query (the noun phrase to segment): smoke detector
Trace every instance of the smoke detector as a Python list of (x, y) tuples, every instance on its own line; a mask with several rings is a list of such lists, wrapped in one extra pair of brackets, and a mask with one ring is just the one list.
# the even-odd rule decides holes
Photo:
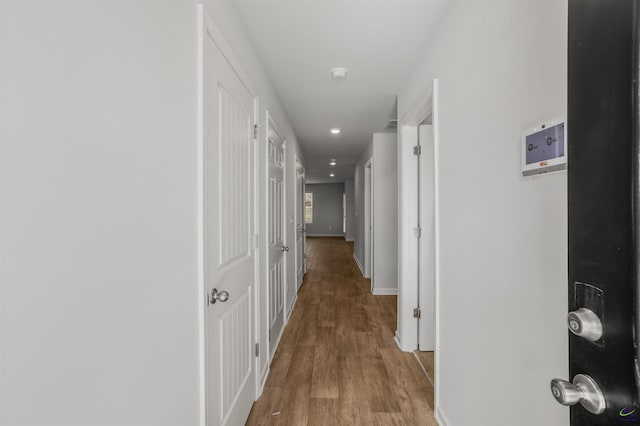
[(335, 67), (330, 70), (331, 75), (334, 80), (341, 80), (345, 78), (347, 74), (347, 69), (342, 67)]

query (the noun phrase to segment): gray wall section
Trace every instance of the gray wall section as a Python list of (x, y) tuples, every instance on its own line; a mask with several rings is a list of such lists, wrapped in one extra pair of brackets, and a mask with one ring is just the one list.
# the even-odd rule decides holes
[(373, 293), (382, 291), (388, 293), (397, 290), (398, 252), (398, 223), (397, 184), (397, 133), (375, 133), (373, 137), (373, 179), (374, 183), (373, 206), (373, 225), (374, 229), (373, 238)]
[(313, 193), (313, 223), (306, 224), (307, 236), (327, 236), (332, 235), (339, 236), (343, 236), (343, 196), (345, 184), (341, 183), (333, 184), (306, 184), (305, 193)]
[(354, 182), (353, 178), (345, 181), (346, 209), (346, 225), (345, 240), (350, 241), (355, 241), (355, 228), (356, 224), (355, 219), (355, 203)]
[(361, 267), (364, 268), (364, 258), (365, 254), (364, 247), (364, 201), (365, 179), (364, 166), (368, 160), (373, 156), (373, 144), (371, 141), (367, 146), (360, 159), (356, 164), (354, 174), (355, 226), (354, 256)]

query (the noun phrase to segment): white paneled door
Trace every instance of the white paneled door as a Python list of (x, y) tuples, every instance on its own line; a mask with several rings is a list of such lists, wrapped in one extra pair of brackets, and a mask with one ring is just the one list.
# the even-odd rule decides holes
[(202, 37), (201, 42), (202, 73), (200, 81), (203, 86), (202, 117), (203, 133), (202, 137), (203, 171), (204, 285), (207, 297), (205, 315), (206, 420), (208, 426), (245, 424), (255, 396), (254, 335), (255, 254), (253, 244), (255, 220), (254, 201), (254, 170), (255, 152), (254, 129), (254, 98), (235, 62), (229, 62), (231, 57), (205, 12), (201, 10)]
[(296, 288), (299, 289), (302, 283), (306, 269), (306, 246), (305, 213), (305, 176), (304, 169), (299, 165), (296, 170), (296, 199), (297, 203), (296, 208), (296, 273)]
[(269, 334), (270, 358), (274, 356), (277, 342), (284, 326), (284, 299), (286, 270), (285, 265), (285, 251), (289, 251), (286, 245), (285, 218), (284, 214), (285, 198), (284, 184), (285, 168), (285, 144), (273, 120), (269, 116), (268, 121), (268, 148), (269, 210), (268, 236), (269, 258)]
[(435, 189), (434, 158), (434, 146), (433, 129), (431, 125), (419, 125), (419, 144), (422, 152), (418, 158), (419, 164), (418, 170), (419, 188), (419, 222), (421, 230), (421, 237), (419, 241), (419, 304), (421, 313), (418, 323), (419, 337), (418, 344), (420, 351), (435, 351), (435, 270), (436, 266), (435, 259)]

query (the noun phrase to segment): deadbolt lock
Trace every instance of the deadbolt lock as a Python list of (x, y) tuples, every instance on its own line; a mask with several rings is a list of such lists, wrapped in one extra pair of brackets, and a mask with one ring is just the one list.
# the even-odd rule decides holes
[(592, 310), (585, 308), (581, 308), (571, 312), (567, 315), (567, 325), (572, 333), (593, 342), (597, 341), (603, 336), (603, 329), (602, 324), (598, 316)]

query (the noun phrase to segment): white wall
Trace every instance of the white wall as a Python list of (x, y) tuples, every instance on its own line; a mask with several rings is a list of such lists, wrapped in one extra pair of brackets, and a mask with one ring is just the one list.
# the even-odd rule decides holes
[(364, 220), (365, 216), (364, 211), (365, 171), (365, 165), (373, 154), (373, 141), (367, 145), (355, 167), (354, 173), (355, 225), (354, 256), (361, 269), (365, 267), (365, 254), (364, 245), (365, 229)]
[(307, 236), (344, 236), (342, 229), (343, 225), (343, 197), (345, 184), (341, 183), (336, 183), (332, 184), (307, 184), (304, 192), (313, 194), (313, 222), (306, 225)]
[(196, 11), (194, 2), (3, 2), (0, 25), (1, 79), (0, 239), (2, 243), (0, 278), (0, 425), (196, 425), (199, 420), (198, 303), (196, 240)]
[(549, 393), (549, 380), (555, 377), (568, 378), (567, 332), (564, 320), (567, 304), (567, 197), (565, 173), (523, 179), (520, 172), (520, 138), (522, 130), (543, 121), (566, 113), (567, 1), (458, 1), (451, 3), (424, 57), (398, 98), (398, 116), (403, 117), (431, 85), (432, 78), (438, 77), (440, 86), (439, 135), (439, 193), (440, 238), (439, 353), (437, 358), (436, 409), (448, 426), (487, 425), (555, 426), (568, 425), (568, 409), (556, 403)]
[(355, 237), (355, 228), (356, 224), (355, 205), (354, 180), (349, 179), (344, 182), (345, 187), (346, 207), (346, 222), (345, 241), (354, 241)]
[(374, 228), (373, 241), (373, 294), (394, 294), (397, 290), (398, 256), (398, 244), (397, 171), (397, 133), (374, 133), (373, 138), (373, 179), (374, 183), (373, 208), (373, 224)]
[[(113, 1), (1, 2), (1, 13), (0, 240), (2, 244), (0, 278), (0, 425), (194, 425), (199, 423), (199, 385), (197, 253), (197, 137), (196, 1), (180, 0), (113, 2)], [(295, 154), (304, 162), (303, 153), (232, 0), (205, 1), (208, 10), (259, 94), (260, 141), (265, 141), (266, 109), (275, 117), (287, 141), (287, 218), (293, 217)], [(294, 250), (288, 251), (289, 292), (295, 294)], [(261, 234), (261, 270), (266, 271), (264, 238)], [(261, 188), (260, 211), (266, 211), (266, 186)], [(267, 348), (266, 320), (260, 336), (261, 348)], [(261, 353), (261, 374), (266, 373), (267, 351)], [(292, 245), (295, 225), (290, 222), (287, 231)], [(266, 306), (266, 292), (257, 295), (261, 307)]]

